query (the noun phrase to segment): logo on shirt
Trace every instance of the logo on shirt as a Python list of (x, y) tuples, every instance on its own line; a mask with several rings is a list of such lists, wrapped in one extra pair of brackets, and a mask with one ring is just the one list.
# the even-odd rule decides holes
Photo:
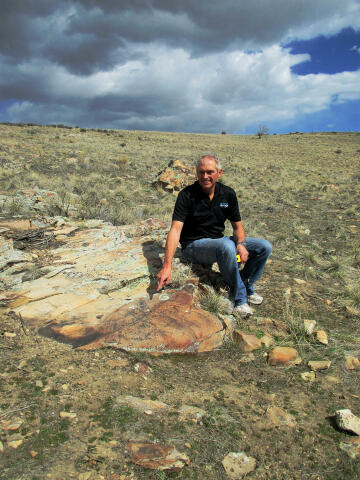
[(229, 206), (227, 202), (220, 202), (219, 206), (222, 208), (228, 208), (228, 206)]

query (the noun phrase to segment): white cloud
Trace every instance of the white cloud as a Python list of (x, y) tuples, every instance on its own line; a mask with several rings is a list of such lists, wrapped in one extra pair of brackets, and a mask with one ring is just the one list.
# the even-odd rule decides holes
[[(146, 55), (147, 61), (131, 61), (108, 72), (100, 72), (84, 77), (79, 77), (58, 66), (33, 63), (20, 65), (23, 81), (27, 74), (32, 82), (42, 85), (44, 100), (40, 102), (19, 102), (9, 109), (10, 121), (42, 121), (46, 123), (73, 123), (91, 126), (103, 124), (115, 128), (128, 128), (218, 132), (224, 129), (229, 132), (240, 132), (247, 126), (259, 122), (272, 123), (291, 119), (298, 115), (307, 114), (327, 108), (334, 101), (340, 103), (349, 100), (360, 99), (360, 71), (339, 73), (335, 75), (320, 74), (316, 75), (298, 76), (291, 72), (291, 66), (307, 59), (307, 55), (292, 55), (288, 50), (276, 45), (255, 53), (246, 53), (239, 51), (209, 55), (199, 58), (192, 58), (183, 49), (172, 49), (154, 44), (141, 46)], [(49, 103), (58, 103), (62, 107), (56, 109), (57, 121), (51, 108), (46, 109), (47, 99)], [(43, 70), (47, 71), (46, 83), (42, 81)]]

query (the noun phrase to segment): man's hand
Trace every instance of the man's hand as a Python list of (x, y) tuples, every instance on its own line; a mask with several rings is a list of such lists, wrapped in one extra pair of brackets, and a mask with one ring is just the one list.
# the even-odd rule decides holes
[(157, 273), (158, 283), (157, 291), (159, 291), (162, 289), (163, 285), (167, 285), (170, 283), (171, 279), (171, 265), (164, 264), (162, 268), (158, 274)]
[(241, 244), (238, 244), (237, 247), (237, 252), (240, 256), (241, 260), (242, 263), (246, 263), (246, 262), (248, 259), (249, 254), (245, 246)]

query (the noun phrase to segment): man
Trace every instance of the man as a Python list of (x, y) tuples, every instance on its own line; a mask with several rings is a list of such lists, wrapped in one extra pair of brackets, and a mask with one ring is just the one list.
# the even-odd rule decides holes
[[(208, 264), (218, 263), (221, 274), (225, 282), (231, 289), (234, 300), (234, 313), (243, 316), (250, 316), (254, 313), (248, 303), (261, 304), (264, 299), (254, 291), (254, 284), (260, 276), (271, 253), (272, 248), (268, 241), (251, 237), (246, 238), (239, 211), (237, 198), (234, 190), (216, 181), (222, 176), (222, 169), (219, 161), (214, 155), (203, 155), (196, 164), (197, 181), (180, 192), (175, 205), (171, 226), (167, 238), (163, 267), (157, 276), (158, 280), (158, 290), (171, 282), (171, 265), (179, 241), (181, 242), (182, 252), (185, 258), (195, 263)], [(223, 237), (226, 218), (231, 222), (233, 230), (232, 237)], [(236, 255), (238, 254), (245, 265), (240, 273), (239, 270)]]

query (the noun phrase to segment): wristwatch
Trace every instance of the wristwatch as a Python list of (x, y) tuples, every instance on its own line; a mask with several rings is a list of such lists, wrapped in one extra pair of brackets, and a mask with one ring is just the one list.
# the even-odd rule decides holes
[(239, 241), (238, 240), (237, 245), (241, 245), (245, 246), (245, 241)]

